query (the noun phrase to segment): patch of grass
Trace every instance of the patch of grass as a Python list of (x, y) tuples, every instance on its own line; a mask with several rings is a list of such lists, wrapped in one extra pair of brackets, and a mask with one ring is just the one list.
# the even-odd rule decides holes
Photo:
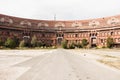
[(116, 58), (118, 57), (107, 55), (103, 55), (103, 57), (115, 58)]
[(111, 67), (113, 67), (117, 69), (120, 69), (120, 60), (115, 61), (111, 61), (101, 60), (96, 60), (101, 63), (102, 63)]

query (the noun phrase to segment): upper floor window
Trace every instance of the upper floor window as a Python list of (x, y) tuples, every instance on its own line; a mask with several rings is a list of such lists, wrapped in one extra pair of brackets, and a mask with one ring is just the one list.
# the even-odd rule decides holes
[(75, 21), (76, 22), (72, 23), (72, 27), (77, 27), (78, 28), (82, 26), (83, 25), (79, 22)]
[(7, 23), (12, 24), (13, 22), (13, 20), (8, 17), (4, 17), (0, 19), (0, 22), (5, 23)]
[(99, 21), (93, 20), (89, 22), (89, 26), (96, 27), (100, 25)]
[(107, 24), (114, 25), (112, 26), (119, 24), (120, 20), (114, 17), (110, 18), (107, 22)]
[(39, 24), (38, 22), (38, 27), (48, 27), (49, 25), (48, 24), (44, 22), (40, 22)]
[(112, 37), (113, 33), (113, 32), (111, 32), (110, 34)]
[(21, 20), (20, 25), (25, 26), (31, 26), (31, 23), (29, 21), (25, 20), (23, 21), (22, 22)]
[(41, 37), (45, 37), (45, 33), (44, 35), (43, 33)]
[(55, 24), (55, 27), (65, 27), (65, 24), (63, 22), (59, 22)]
[(102, 38), (101, 41), (102, 44), (104, 42)]

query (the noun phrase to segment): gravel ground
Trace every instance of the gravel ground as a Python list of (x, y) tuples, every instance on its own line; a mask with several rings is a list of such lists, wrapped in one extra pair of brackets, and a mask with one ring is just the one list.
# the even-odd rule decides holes
[(97, 61), (106, 65), (120, 70), (120, 50), (110, 49), (99, 49), (101, 50), (97, 49), (99, 50), (72, 50), (74, 51), (72, 52), (77, 51), (75, 52), (82, 56), (85, 56), (85, 58), (95, 61)]
[(21, 63), (37, 56), (42, 55), (48, 52), (51, 52), (47, 50), (0, 50), (0, 80), (15, 80), (25, 72), (31, 68), (29, 67), (20, 67), (14, 66), (17, 64)]
[[(120, 80), (120, 71), (118, 67), (120, 65), (115, 66), (116, 63), (118, 63), (120, 55), (119, 50), (78, 50), (69, 50), (59, 49), (56, 49), (52, 50), (1, 50), (0, 53), (0, 80)], [(112, 68), (111, 66), (110, 64), (112, 64)], [(115, 63), (111, 62), (114, 61)]]

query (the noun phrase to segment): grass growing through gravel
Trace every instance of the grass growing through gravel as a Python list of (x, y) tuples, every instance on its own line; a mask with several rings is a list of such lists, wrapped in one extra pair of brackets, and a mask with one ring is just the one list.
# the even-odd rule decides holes
[(96, 60), (99, 62), (109, 66), (112, 67), (119, 69), (120, 69), (120, 58), (118, 57), (108, 55), (104, 55), (102, 59)]

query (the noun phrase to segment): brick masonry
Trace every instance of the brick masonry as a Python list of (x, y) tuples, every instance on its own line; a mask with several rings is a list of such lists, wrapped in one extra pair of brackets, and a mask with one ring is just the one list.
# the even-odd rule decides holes
[(31, 37), (35, 35), (37, 37), (38, 41), (45, 43), (49, 45), (55, 45), (53, 46), (60, 45), (63, 40), (67, 40), (69, 46), (72, 42), (77, 43), (81, 43), (82, 38), (83, 39), (87, 39), (89, 43), (89, 46), (98, 46), (103, 47), (101, 46), (106, 46), (106, 40), (109, 36), (113, 38), (115, 43), (115, 47), (120, 47), (120, 15), (108, 17), (95, 19), (85, 20), (70, 20), (66, 21), (46, 20), (39, 20), (27, 19), (10, 16), (5, 15), (1, 14), (0, 15), (0, 37), (2, 40), (6, 40), (8, 38), (6, 37), (11, 37), (15, 36), (19, 38), (19, 40), (24, 40), (22, 39), (27, 38), (31, 39)]

